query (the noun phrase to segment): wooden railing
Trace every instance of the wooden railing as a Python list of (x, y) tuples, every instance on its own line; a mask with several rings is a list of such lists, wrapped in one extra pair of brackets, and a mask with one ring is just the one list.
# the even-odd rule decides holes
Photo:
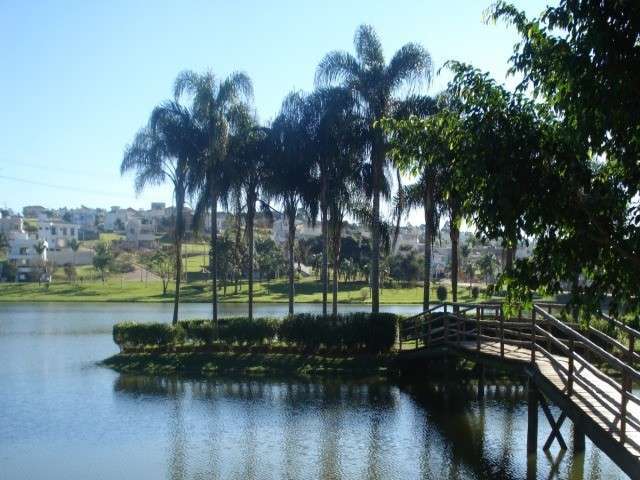
[[(636, 339), (640, 339), (640, 332), (611, 317), (604, 317), (628, 337), (627, 345), (591, 326), (581, 327), (575, 323), (561, 320), (552, 314), (554, 310), (561, 311), (559, 304), (537, 304), (525, 315), (521, 310), (516, 317), (506, 318), (501, 304), (483, 304), (446, 303), (432, 306), (428, 311), (405, 320), (401, 325), (399, 338), (401, 350), (409, 342), (413, 348), (432, 348), (464, 345), (466, 349), (475, 348), (479, 353), (485, 343), (499, 344), (499, 357), (505, 358), (505, 346), (516, 346), (528, 349), (530, 353), (529, 362), (534, 366), (539, 366), (541, 361), (550, 363), (560, 373), (564, 383), (564, 394), (570, 397), (575, 396), (577, 388), (601, 400), (599, 406), (608, 411), (606, 418), (610, 419), (609, 431), (618, 437), (622, 444), (629, 443), (640, 450), (636, 440), (628, 438), (627, 433), (631, 425), (635, 431), (640, 431), (640, 419), (629, 414), (629, 403), (640, 406), (640, 398), (632, 392), (632, 382), (640, 382), (640, 372), (634, 368), (634, 363), (640, 361), (640, 355), (635, 350)], [(582, 372), (587, 372), (600, 381), (588, 381)]]

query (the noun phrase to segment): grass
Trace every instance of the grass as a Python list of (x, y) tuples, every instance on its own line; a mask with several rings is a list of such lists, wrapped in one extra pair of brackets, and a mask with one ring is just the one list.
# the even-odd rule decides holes
[[(142, 282), (138, 281), (122, 281), (120, 276), (112, 276), (103, 284), (100, 280), (78, 283), (72, 283), (56, 280), (49, 286), (32, 283), (0, 283), (0, 302), (149, 302), (172, 302), (173, 290), (171, 286), (166, 296), (162, 295), (161, 281)], [(284, 279), (268, 282), (257, 282), (254, 286), (254, 302), (286, 303), (288, 299), (288, 285)], [(380, 299), (382, 304), (420, 304), (422, 300), (422, 287), (401, 288), (382, 288)], [(340, 303), (363, 304), (370, 303), (370, 297), (363, 298), (362, 291), (368, 289), (364, 281), (340, 283), (338, 299)], [(321, 303), (321, 284), (318, 280), (307, 278), (299, 280), (296, 284), (295, 302)], [(191, 282), (182, 285), (181, 296), (182, 302), (209, 302), (211, 297), (211, 290), (208, 282)], [(241, 292), (233, 294), (233, 286), (228, 286), (226, 295), (220, 290), (220, 301), (231, 303), (246, 303), (248, 298), (246, 281), (241, 286)], [(459, 287), (458, 301), (472, 301), (468, 286)], [(432, 290), (432, 299), (436, 301), (435, 284)]]
[(391, 354), (378, 356), (366, 354), (361, 354), (354, 356), (338, 356), (296, 353), (255, 353), (219, 352), (197, 353), (152, 353), (118, 354), (103, 361), (102, 364), (122, 373), (166, 374), (173, 373), (208, 374), (291, 374), (295, 375), (350, 374), (366, 375), (385, 374), (395, 356)]

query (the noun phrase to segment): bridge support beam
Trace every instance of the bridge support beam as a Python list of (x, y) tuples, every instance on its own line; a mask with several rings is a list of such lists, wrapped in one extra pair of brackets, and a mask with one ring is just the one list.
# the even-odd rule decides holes
[(528, 419), (527, 442), (527, 453), (534, 456), (537, 452), (538, 426), (538, 413), (539, 393), (537, 387), (532, 379), (529, 379), (528, 384)]
[(579, 426), (574, 423), (573, 426), (573, 450), (575, 454), (577, 452), (581, 453), (585, 451), (585, 434), (583, 430)]

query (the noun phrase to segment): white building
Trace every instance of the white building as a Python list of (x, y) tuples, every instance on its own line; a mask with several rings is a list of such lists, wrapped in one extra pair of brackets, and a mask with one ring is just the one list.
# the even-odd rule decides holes
[(46, 241), (51, 251), (59, 251), (69, 247), (69, 242), (73, 239), (78, 240), (79, 228), (77, 224), (58, 222), (46, 222), (40, 221), (38, 224), (38, 230), (34, 237), (36, 241), (41, 240)]
[(156, 237), (154, 225), (151, 220), (143, 218), (131, 218), (126, 225), (126, 237), (127, 241), (139, 248), (140, 247), (150, 247), (156, 244)]
[[(26, 233), (22, 231), (19, 235), (15, 235), (10, 243), (8, 257), (8, 261), (15, 265), (16, 269), (16, 281), (26, 281), (30, 279), (34, 273), (35, 269), (45, 264), (47, 260), (48, 245), (46, 241), (39, 240), (31, 237)], [(37, 248), (39, 243), (43, 248), (42, 253), (38, 253)]]
[(23, 232), (24, 223), (23, 222), (23, 218), (18, 216), (2, 216), (0, 219), (0, 233), (4, 234), (8, 239), (12, 239), (13, 237), (18, 236)]
[(137, 212), (131, 208), (123, 209), (117, 206), (113, 206), (110, 211), (106, 213), (104, 223), (104, 229), (111, 231), (120, 231), (125, 229), (127, 224), (129, 220), (137, 215)]

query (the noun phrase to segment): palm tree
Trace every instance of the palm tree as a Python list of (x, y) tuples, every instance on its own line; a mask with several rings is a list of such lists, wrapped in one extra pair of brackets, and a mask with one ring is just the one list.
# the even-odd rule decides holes
[(305, 151), (314, 164), (313, 173), (315, 184), (310, 187), (310, 191), (315, 200), (309, 203), (309, 216), (315, 220), (319, 204), (322, 234), (321, 275), (323, 316), (327, 316), (329, 239), (329, 219), (331, 175), (332, 169), (339, 161), (340, 157), (349, 145), (346, 135), (350, 134), (350, 122), (356, 114), (353, 94), (347, 89), (336, 87), (319, 89), (306, 98), (302, 121), (306, 140)]
[(272, 124), (270, 132), (270, 145), (271, 149), (267, 167), (267, 173), (264, 183), (264, 189), (266, 196), (276, 200), (282, 204), (288, 226), (287, 239), (288, 267), (288, 309), (290, 315), (294, 313), (295, 280), (294, 259), (294, 251), (296, 227), (296, 219), (301, 202), (310, 201), (312, 187), (309, 181), (310, 172), (312, 167), (305, 150), (306, 139), (302, 121), (304, 110), (304, 97), (298, 92), (292, 92), (284, 100), (279, 114)]
[(382, 130), (373, 128), (374, 122), (392, 114), (394, 94), (403, 86), (420, 79), (429, 80), (432, 72), (431, 55), (420, 45), (410, 43), (403, 46), (394, 54), (389, 63), (385, 63), (382, 46), (373, 28), (367, 25), (361, 25), (356, 31), (354, 38), (355, 56), (346, 52), (336, 51), (327, 54), (318, 66), (316, 74), (316, 84), (323, 85), (339, 82), (358, 96), (369, 127), (368, 136), (372, 169), (372, 206), (373, 210), (371, 227), (372, 239), (371, 280), (372, 286), (372, 312), (377, 313), (379, 309), (379, 270), (381, 230), (380, 217), (380, 196), (388, 146)]
[(207, 141), (206, 150), (193, 169), (189, 181), (191, 190), (199, 192), (193, 221), (196, 226), (200, 225), (207, 209), (211, 208), (211, 232), (209, 262), (209, 268), (212, 284), (212, 318), (217, 330), (218, 313), (217, 282), (218, 273), (217, 258), (217, 208), (220, 201), (225, 202), (227, 194), (230, 188), (228, 150), (231, 112), (246, 100), (250, 100), (253, 94), (252, 82), (245, 73), (235, 73), (220, 82), (211, 72), (200, 74), (190, 71), (183, 71), (177, 76), (174, 91), (177, 102), (185, 92), (192, 96), (192, 111), (206, 133)]
[(43, 273), (46, 273), (46, 261), (43, 255), (47, 248), (45, 241), (40, 240), (33, 246), (34, 250), (39, 257), (37, 262), (39, 266), (41, 271), (39, 272), (38, 279), (38, 283), (40, 286)]
[(248, 253), (248, 319), (253, 320), (254, 240), (254, 224), (256, 212), (256, 205), (259, 200), (259, 194), (264, 182), (264, 178), (267, 172), (266, 165), (269, 151), (268, 140), (268, 129), (259, 126), (254, 116), (246, 105), (236, 110), (233, 121), (235, 126), (230, 139), (229, 153), (233, 168), (238, 174), (235, 178), (238, 190), (243, 193), (246, 206), (245, 225), (245, 237)]
[(80, 243), (77, 239), (73, 238), (68, 242), (68, 246), (73, 252), (73, 260), (74, 268), (76, 265), (76, 254), (79, 249), (80, 245)]
[(161, 185), (168, 180), (173, 184), (176, 211), (175, 222), (175, 282), (176, 286), (174, 299), (173, 324), (177, 324), (180, 295), (180, 285), (182, 273), (182, 260), (181, 255), (184, 230), (184, 208), (188, 187), (190, 169), (201, 154), (204, 147), (204, 136), (195, 121), (191, 111), (177, 103), (169, 101), (162, 104), (153, 110), (147, 126), (142, 128), (136, 135), (132, 143), (126, 147), (120, 169), (122, 174), (135, 170), (135, 189), (138, 194), (147, 186)]

